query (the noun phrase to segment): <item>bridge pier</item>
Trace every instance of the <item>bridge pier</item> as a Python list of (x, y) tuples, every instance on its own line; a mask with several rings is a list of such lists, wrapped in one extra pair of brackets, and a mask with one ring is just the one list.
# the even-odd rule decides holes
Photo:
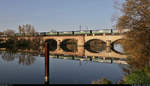
[(95, 34), (92, 34), (92, 36), (95, 36)]
[(105, 58), (107, 57), (103, 57), (103, 60), (107, 59)]
[(111, 44), (111, 40), (106, 40), (106, 52), (109, 52), (107, 53), (111, 52), (111, 46), (112, 48)]
[(63, 40), (58, 39), (60, 40), (56, 40), (57, 42), (57, 49), (61, 49), (60, 46), (60, 45), (62, 41)]
[(75, 56), (72, 56), (72, 60), (75, 60)]
[(90, 57), (90, 61), (94, 60), (92, 59), (94, 58)]
[(111, 52), (111, 47), (106, 47), (106, 51), (107, 53)]
[(63, 40), (57, 40), (57, 46), (61, 46), (60, 45), (62, 41)]
[(95, 59), (95, 56), (92, 56), (92, 59)]
[(111, 62), (112, 64), (114, 59), (112, 58), (111, 58)]
[(59, 58), (59, 55), (57, 55), (56, 58)]
[(107, 47), (111, 47), (111, 40), (106, 40), (106, 45)]
[[(40, 49), (41, 51), (44, 50), (44, 46), (43, 45), (44, 41), (42, 40), (40, 40)], [(18, 40), (20, 40), (19, 38)]]

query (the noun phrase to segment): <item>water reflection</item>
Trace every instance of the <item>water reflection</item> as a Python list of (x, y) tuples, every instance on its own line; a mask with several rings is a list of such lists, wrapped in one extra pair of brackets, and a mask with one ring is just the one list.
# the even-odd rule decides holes
[(77, 52), (77, 40), (73, 39), (67, 39), (63, 41), (60, 45), (60, 46), (64, 51), (69, 52)]
[[(116, 46), (117, 48), (118, 46), (117, 51), (113, 49), (110, 47), (106, 47), (105, 44), (101, 43), (103, 44), (98, 44), (95, 42), (90, 42), (93, 43), (92, 46), (87, 47), (85, 44), (85, 47), (80, 46), (76, 46), (78, 45), (71, 43), (73, 44), (65, 44), (63, 47), (61, 44), (60, 48), (58, 45), (58, 49), (54, 50), (55, 51), (50, 51), (50, 54), (55, 55), (65, 55), (80, 56), (87, 56), (85, 57), (90, 56), (108, 57), (121, 58), (126, 58), (126, 55), (121, 53), (120, 53), (122, 49), (121, 44), (120, 47), (119, 46), (118, 48), (119, 44), (117, 44), (114, 46), (116, 50)], [(95, 46), (93, 45), (97, 45), (96, 44), (100, 46)], [(89, 45), (88, 43), (87, 45)], [(120, 52), (117, 52), (118, 51)]]
[[(115, 62), (120, 61), (116, 59), (111, 64), (111, 59), (107, 59), (103, 60), (103, 58), (89, 58), (91, 57), (85, 58), (81, 57), (69, 56), (71, 57), (63, 56), (51, 56), (50, 61), (50, 84), (83, 84), (92, 84), (90, 83), (94, 80), (100, 79), (101, 77), (105, 77), (113, 81), (114, 83), (122, 79), (123, 75), (126, 74), (122, 71), (122, 67), (126, 66), (125, 64), (115, 63), (114, 62), (117, 61)], [(121, 61), (123, 61), (123, 60), (119, 60)], [(91, 59), (93, 60), (90, 60)]]
[(112, 43), (112, 50), (117, 53), (124, 54), (125, 54), (125, 52), (122, 45), (124, 40), (125, 39), (121, 39), (119, 40), (118, 40)]
[(123, 49), (121, 44), (114, 44), (113, 48), (114, 46), (113, 50), (117, 52), (117, 53), (124, 54), (124, 49)]
[(6, 53), (2, 53), (1, 56), (4, 61), (13, 61), (16, 57), (17, 56), (13, 53), (9, 53), (5, 52)]
[[(84, 84), (91, 83), (91, 81), (99, 79), (104, 76), (115, 82), (121, 79), (124, 74), (121, 65), (123, 66), (126, 65), (126, 59), (122, 58), (121, 57), (122, 56), (116, 56), (120, 54), (114, 54), (114, 56), (120, 57), (121, 58), (110, 58), (113, 57), (113, 52), (114, 51), (108, 50), (112, 48), (109, 48), (105, 47), (105, 44), (98, 45), (100, 43), (94, 42), (90, 42), (93, 44), (89, 47), (91, 51), (86, 50), (85, 47), (81, 47), (77, 46), (75, 39), (73, 42), (69, 40), (65, 41), (60, 46), (50, 47), (53, 48), (50, 52), (50, 83), (58, 83), (56, 84), (63, 83), (79, 83)], [(2, 81), (4, 77), (5, 81), (5, 82), (11, 82), (12, 84), (12, 81), (16, 83), (20, 81), (21, 80), (17, 79), (21, 76), (23, 77), (21, 82), (25, 83), (27, 81), (31, 83), (36, 82), (34, 83), (40, 82), (41, 84), (44, 77), (44, 59), (42, 55), (39, 59), (39, 56), (37, 55), (41, 53), (32, 53), (33, 54), (17, 52), (12, 52), (8, 51), (10, 52), (1, 52), (0, 59), (2, 62), (6, 61), (8, 62), (4, 65), (0, 65), (3, 69), (0, 73), (0, 81)], [(9, 76), (7, 76), (5, 80), (5, 76), (1, 76), (4, 74), (9, 74), (11, 70), (12, 74), (10, 74), (10, 75), (17, 78), (12, 78)], [(32, 78), (30, 77), (32, 79), (27, 78), (28, 76), (32, 76)], [(93, 45), (97, 45), (98, 47), (92, 46)], [(15, 72), (19, 69), (20, 72)], [(29, 66), (30, 70), (27, 70)], [(5, 73), (5, 71), (9, 71), (7, 72)], [(11, 78), (10, 81), (9, 80), (9, 78)], [(94, 53), (90, 52), (93, 51)], [(60, 49), (55, 49), (58, 48)]]
[(50, 58), (62, 59), (67, 60), (73, 60), (82, 61), (80, 62), (85, 61), (90, 61), (98, 63), (108, 63), (113, 64), (111, 63), (120, 64), (127, 64), (126, 59), (122, 58), (113, 58), (99, 57), (92, 57), (88, 56), (90, 57), (78, 56), (74, 56), (60, 55), (50, 55)]
[(5, 61), (9, 62), (10, 61), (15, 61), (13, 60), (18, 59), (18, 64), (26, 65), (30, 65), (34, 63), (36, 59), (32, 54), (26, 53), (12, 53), (8, 52), (10, 53), (6, 52), (2, 52), (1, 55), (2, 59)]
[(85, 49), (86, 49), (91, 52), (97, 53), (102, 51), (106, 49), (106, 43), (100, 40), (96, 39), (93, 39), (91, 40), (86, 43), (85, 44)]
[[(77, 49), (76, 51), (70, 51), (67, 49), (74, 49), (70, 47), (74, 45), (73, 44), (69, 46), (66, 45), (64, 46), (57, 49), (54, 51), (50, 51), (50, 83), (53, 84), (88, 84), (86, 83), (91, 84), (92, 81), (100, 79), (101, 77), (105, 77), (108, 79), (113, 81), (113, 83), (118, 82), (116, 81), (121, 80), (125, 73), (122, 69), (127, 67), (127, 65), (126, 58), (125, 58), (118, 52), (114, 52), (110, 47), (106, 47), (105, 44), (102, 43), (102, 44), (97, 47), (98, 46), (86, 47), (87, 46), (83, 47), (77, 46), (76, 45)], [(122, 46), (117, 44), (113, 47), (117, 50), (121, 52), (122, 48), (121, 50)], [(94, 41), (92, 45), (97, 45), (100, 43), (94, 43)], [(88, 46), (91, 45), (89, 42)], [(68, 48), (63, 48), (66, 47)], [(118, 47), (119, 46), (121, 47)], [(65, 50), (66, 49), (68, 50)]]
[(0, 53), (0, 63), (1, 61), (0, 69), (1, 67), (0, 76), (0, 84), (43, 84), (44, 80), (44, 59), (42, 56), (42, 58), (38, 56), (34, 56), (31, 54), (15, 53), (11, 54), (13, 53), (1, 52)]
[[(60, 46), (61, 47), (57, 46), (58, 47), (61, 49), (56, 49), (54, 50), (55, 47), (52, 46), (49, 48), (54, 48), (52, 49), (50, 50), (50, 54), (53, 55), (66, 55), (77, 56), (86, 57), (90, 57), (90, 59), (91, 61), (93, 57), (95, 58), (100, 57), (104, 57), (109, 58), (113, 57), (118, 58), (124, 58), (125, 56), (126, 55), (122, 55), (119, 53), (122, 52), (124, 52), (122, 46), (119, 44), (114, 44), (114, 49), (118, 51), (120, 51), (118, 52), (114, 52), (109, 50), (110, 48), (105, 46), (105, 42), (104, 44), (103, 42), (98, 40), (96, 41), (97, 40), (92, 41), (92, 40), (89, 42), (87, 42), (87, 45), (91, 46), (89, 47), (81, 47), (77, 46), (76, 41), (77, 40), (72, 40), (68, 39), (70, 40), (66, 40), (60, 44)], [(24, 65), (29, 65), (33, 64), (36, 59), (33, 55), (34, 54), (37, 56), (37, 55), (41, 53), (36, 52), (38, 53), (34, 53), (31, 54), (27, 53), (29, 50), (27, 52), (21, 53), (17, 53), (17, 50), (8, 50), (2, 53), (2, 59), (5, 61), (12, 61), (16, 59), (17, 57), (18, 59), (18, 63)], [(99, 45), (95, 47), (94, 45)], [(93, 52), (97, 52), (98, 53), (93, 53)], [(75, 59), (75, 57), (72, 58)], [(52, 40), (51, 41), (52, 43)], [(88, 49), (89, 48), (91, 49)]]
[(36, 58), (29, 54), (22, 54), (18, 56), (19, 60), (19, 64), (28, 65), (29, 65), (33, 64), (36, 59), (34, 59)]

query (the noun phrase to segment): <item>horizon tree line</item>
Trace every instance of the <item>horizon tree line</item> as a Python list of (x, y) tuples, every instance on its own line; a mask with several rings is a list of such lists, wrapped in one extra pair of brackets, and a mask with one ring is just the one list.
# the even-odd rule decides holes
[(29, 24), (24, 24), (26, 25), (19, 25), (17, 29), (18, 29), (18, 33), (16, 33), (16, 31), (12, 29), (8, 29), (8, 28), (2, 32), (0, 32), (0, 35), (12, 36), (16, 36), (16, 34), (20, 36), (33, 36), (37, 33), (33, 25)]

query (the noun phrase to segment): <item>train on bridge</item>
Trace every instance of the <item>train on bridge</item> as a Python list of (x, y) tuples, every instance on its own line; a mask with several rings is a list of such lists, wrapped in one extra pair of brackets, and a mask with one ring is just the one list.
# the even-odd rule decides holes
[[(100, 30), (87, 30), (73, 31), (66, 31), (52, 32), (38, 32), (33, 35), (36, 36), (51, 36), (66, 35), (85, 35), (85, 34), (89, 35), (93, 34), (97, 35), (108, 34), (118, 34), (125, 33), (129, 31), (129, 29), (125, 29), (121, 31), (116, 29), (102, 29)], [(24, 34), (16, 33), (14, 34), (17, 36), (21, 36)], [(25, 36), (31, 36), (31, 34), (25, 34)]]
[(42, 36), (46, 36), (59, 35), (85, 35), (85, 34), (89, 35), (93, 34), (98, 35), (96, 34), (100, 35), (105, 33), (106, 34), (117, 34), (124, 33), (129, 31), (130, 30), (126, 29), (120, 32), (120, 30), (114, 29), (103, 29), (101, 30), (88, 30), (74, 31), (67, 31), (53, 32), (41, 32), (38, 34)]

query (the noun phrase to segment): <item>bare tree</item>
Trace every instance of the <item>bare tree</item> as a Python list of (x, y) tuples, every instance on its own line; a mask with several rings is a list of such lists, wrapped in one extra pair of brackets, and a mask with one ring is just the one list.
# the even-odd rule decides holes
[(22, 28), (19, 24), (18, 30), (21, 35), (22, 33)]
[(126, 40), (124, 44), (123, 45), (126, 52), (126, 53), (131, 57), (129, 58), (133, 60), (130, 60), (129, 64), (132, 64), (133, 67), (138, 68), (142, 68), (146, 66), (149, 66), (150, 68), (150, 0), (127, 0), (123, 3), (122, 8), (123, 15), (119, 18), (117, 25), (118, 28), (123, 30), (126, 29), (130, 29), (130, 31), (129, 32), (125, 34), (126, 38)]
[(21, 27), (20, 24), (18, 29), (20, 34), (24, 35), (22, 36), (28, 35), (32, 35), (33, 36), (36, 32), (34, 26), (33, 26), (30, 24), (25, 24), (27, 25), (22, 25)]
[(30, 34), (31, 30), (31, 25), (30, 24), (26, 24), (26, 29), (25, 30), (26, 34)]
[(24, 25), (23, 24), (22, 31), (23, 36), (25, 36), (25, 32), (26, 26)]
[(3, 32), (8, 36), (14, 36), (15, 35), (15, 31), (10, 29), (8, 29)]
[(121, 12), (117, 10), (122, 10), (121, 4), (123, 4), (119, 1), (121, 0), (114, 0), (113, 8), (114, 7), (116, 9), (111, 18), (112, 26), (114, 29), (117, 29), (116, 25), (119, 17), (121, 16), (119, 12)]
[(29, 32), (33, 35), (32, 36), (36, 33), (34, 26), (31, 27), (31, 32)]

